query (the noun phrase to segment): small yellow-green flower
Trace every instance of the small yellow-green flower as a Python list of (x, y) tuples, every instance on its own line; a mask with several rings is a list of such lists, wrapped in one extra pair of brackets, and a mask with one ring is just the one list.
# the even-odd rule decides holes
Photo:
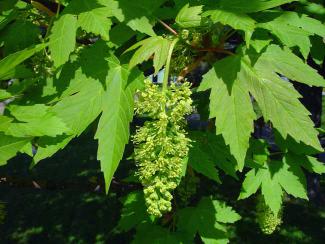
[(184, 116), (192, 112), (192, 101), (190, 97), (191, 93), (189, 83), (185, 83), (179, 86), (172, 84), (167, 91), (161, 92), (158, 86), (149, 81), (145, 81), (145, 91), (140, 93), (135, 105), (136, 114), (149, 116), (152, 120), (147, 121), (144, 125), (138, 129), (133, 139), (135, 146), (135, 158), (138, 168), (138, 175), (140, 180), (144, 187), (144, 193), (149, 213), (159, 217), (166, 212), (171, 211), (172, 206), (171, 204), (172, 196), (171, 192), (176, 188), (181, 176), (183, 159), (187, 156), (191, 140), (186, 137), (186, 133), (182, 126), (185, 124)]

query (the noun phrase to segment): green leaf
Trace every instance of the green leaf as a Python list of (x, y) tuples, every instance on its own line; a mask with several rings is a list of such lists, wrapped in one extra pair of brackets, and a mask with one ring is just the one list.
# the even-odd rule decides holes
[(61, 119), (56, 116), (56, 114), (51, 111), (50, 108), (42, 104), (38, 104), (30, 106), (23, 106), (11, 105), (7, 107), (11, 114), (18, 122), (11, 122), (5, 130), (3, 130), (5, 134), (10, 135), (17, 137), (45, 136), (54, 136), (70, 132), (66, 126)]
[(213, 9), (215, 10), (210, 10), (203, 13), (202, 16), (204, 17), (209, 15), (214, 24), (219, 22), (224, 25), (228, 25), (237, 30), (243, 30), (245, 33), (245, 38), (247, 45), (249, 45), (251, 37), (254, 31), (255, 27), (255, 22), (252, 18), (245, 14), (230, 12), (225, 10), (217, 9)]
[(9, 127), (11, 122), (13, 119), (2, 115), (0, 115), (0, 130), (4, 131)]
[(144, 222), (150, 222), (149, 216), (148, 215), (143, 193), (139, 191), (135, 191), (137, 192), (132, 192), (122, 199), (123, 206), (121, 214), (121, 217), (118, 223), (117, 229), (120, 231), (125, 232), (130, 230), (131, 229)]
[(198, 6), (190, 7), (189, 4), (187, 4), (181, 9), (176, 17), (175, 22), (182, 28), (186, 28), (197, 27), (201, 25), (201, 15), (203, 6)]
[(116, 25), (112, 27), (112, 28), (110, 31), (110, 41), (113, 45), (114, 43), (114, 47), (119, 47), (126, 43), (130, 38), (136, 34), (136, 32), (126, 25), (122, 23), (120, 23)]
[(9, 71), (3, 76), (2, 77), (3, 80), (6, 80), (14, 78), (19, 79), (24, 79), (33, 77), (35, 74), (32, 70), (25, 67), (25, 65), (19, 65)]
[(250, 160), (254, 161), (252, 162), (255, 163), (256, 163), (260, 165), (264, 165), (267, 161), (269, 156), (269, 152), (267, 148), (268, 146), (267, 142), (266, 142), (263, 140), (251, 139), (250, 143), (250, 147), (248, 153), (248, 159), (246, 159), (246, 163), (247, 162)]
[(238, 166), (241, 171), (244, 166), (244, 161), (246, 156), (246, 152), (249, 146), (249, 139), (253, 129), (253, 122), (256, 117), (253, 108), (247, 87), (240, 70), (240, 58), (234, 56), (223, 59), (215, 64), (211, 70), (204, 76), (198, 91), (202, 91), (211, 88), (210, 103), (210, 118), (216, 118), (216, 130), (217, 134), (222, 134), (225, 140), (226, 144), (230, 146), (230, 150), (232, 154), (238, 162)]
[(111, 20), (108, 19), (103, 11), (103, 10), (93, 10), (88, 13), (83, 13), (79, 16), (78, 21), (78, 25), (87, 32), (96, 34), (97, 35), (101, 35), (103, 39), (107, 40), (109, 39), (108, 32), (112, 24)]
[(264, 53), (258, 58), (258, 63), (254, 66), (261, 70), (271, 69), (276, 72), (283, 75), (292, 80), (312, 86), (316, 86), (323, 87), (325, 86), (325, 81), (322, 76), (317, 73), (317, 71), (310, 67), (294, 54), (287, 48), (282, 49), (276, 45), (270, 45)]
[(307, 195), (306, 186), (306, 181), (305, 176), (299, 165), (297, 162), (293, 162), (291, 158), (286, 157), (283, 162), (279, 161), (271, 161), (265, 164), (262, 168), (254, 169), (247, 173), (242, 188), (239, 199), (243, 199), (248, 197), (256, 192), (260, 187), (266, 203), (271, 209), (276, 215), (281, 208), (283, 191), (282, 189), (286, 191), (287, 193), (299, 198), (308, 199)]
[(33, 147), (32, 142), (28, 142), (22, 149), (21, 148), (19, 152), (22, 153), (29, 155), (27, 156), (33, 157)]
[(63, 148), (76, 136), (80, 135), (100, 114), (102, 110), (102, 104), (104, 91), (102, 82), (105, 82), (109, 67), (107, 59), (108, 51), (106, 51), (108, 45), (104, 42), (99, 41), (89, 48), (85, 48), (80, 54), (82, 58), (80, 62), (74, 63), (68, 63), (64, 65), (58, 81), (59, 88), (62, 92), (59, 102), (54, 105), (52, 109), (65, 123), (72, 131), (71, 135), (65, 135), (54, 137), (41, 137), (38, 142), (39, 145), (37, 153), (34, 158), (34, 162), (36, 163), (43, 159), (51, 156), (59, 150)]
[(293, 47), (297, 46), (300, 50), (304, 57), (306, 59), (310, 51), (311, 45), (310, 36), (317, 35), (321, 37), (325, 37), (325, 27), (320, 21), (311, 18), (303, 14), (299, 14), (295, 12), (275, 11), (270, 11), (258, 15), (258, 20), (264, 23), (258, 24), (258, 27), (267, 29), (268, 30), (280, 39), (283, 44), (289, 47)]
[(245, 13), (250, 13), (257, 12), (268, 9), (276, 7), (287, 3), (293, 2), (296, 0), (250, 0), (249, 5), (246, 1), (242, 0), (231, 0), (233, 1), (225, 0), (220, 0), (218, 3), (218, 7), (232, 12)]
[(55, 21), (51, 29), (51, 33), (49, 37), (50, 42), (49, 47), (51, 53), (51, 57), (54, 63), (54, 66), (57, 67), (61, 66), (69, 60), (70, 53), (75, 49), (76, 38), (77, 22), (77, 17), (71, 14), (63, 14), (59, 19)]
[(240, 215), (235, 212), (232, 208), (232, 207), (227, 206), (224, 202), (214, 201), (213, 200), (214, 207), (216, 211), (216, 215), (215, 216), (217, 221), (223, 223), (234, 223), (239, 220), (241, 219)]
[(324, 22), (325, 18), (324, 13), (325, 15), (325, 8), (323, 4), (321, 3), (317, 4), (319, 3), (310, 2), (306, 0), (301, 0), (299, 1), (303, 4), (302, 9), (304, 12), (311, 16), (315, 16), (313, 17), (316, 18)]
[(245, 175), (245, 179), (243, 182), (241, 191), (239, 196), (238, 199), (243, 199), (247, 198), (253, 194), (257, 193), (256, 192), (260, 187), (264, 176), (264, 172), (260, 170), (256, 169), (252, 169)]
[(268, 164), (267, 163), (267, 168), (264, 172), (264, 177), (262, 181), (261, 187), (261, 191), (264, 197), (265, 202), (276, 215), (278, 214), (281, 208), (283, 192), (281, 186), (278, 181), (276, 174), (277, 170), (281, 167), (281, 162), (274, 161)]
[(5, 164), (7, 162), (6, 161), (15, 156), (17, 152), (25, 146), (31, 139), (32, 138), (19, 138), (5, 135), (2, 133), (0, 133), (0, 166)]
[(9, 76), (7, 75), (11, 74), (17, 65), (21, 64), (24, 61), (43, 49), (48, 45), (46, 44), (40, 44), (33, 46), (18, 52), (11, 54), (0, 60), (0, 80), (2, 80)]
[(319, 150), (317, 150), (313, 147), (305, 144), (306, 143), (295, 141), (290, 135), (285, 139), (281, 136), (279, 132), (275, 129), (274, 132), (274, 136), (276, 145), (280, 148), (280, 150), (284, 152), (288, 152), (303, 156), (306, 155), (314, 155), (319, 153)]
[(141, 32), (150, 36), (156, 36), (156, 35), (153, 29), (153, 23), (155, 20), (154, 10), (155, 12), (165, 0), (154, 0), (156, 1), (148, 0), (140, 0), (136, 1), (122, 0), (118, 1), (119, 6), (123, 14), (123, 18), (119, 21), (126, 23), (132, 30)]
[(324, 174), (325, 172), (325, 166), (323, 162), (319, 162), (316, 158), (309, 156), (307, 156), (307, 161), (306, 163), (302, 163), (302, 166), (311, 172), (313, 172), (319, 174)]
[(296, 46), (299, 47), (301, 53), (305, 59), (307, 58), (309, 53), (310, 53), (311, 43), (309, 37), (309, 32), (306, 31), (298, 27), (290, 25), (287, 25), (281, 21), (274, 20), (269, 22), (257, 24), (257, 27), (266, 29), (279, 38), (282, 43), (287, 46), (292, 48)]
[(257, 53), (261, 53), (263, 51), (268, 47), (273, 40), (273, 39), (271, 35), (269, 35), (268, 31), (263, 29), (256, 29), (254, 32), (252, 39), (251, 41), (250, 39), (250, 46), (252, 46), (255, 50)]
[(192, 146), (189, 153), (189, 163), (192, 168), (197, 172), (203, 175), (212, 180), (216, 181), (217, 183), (221, 183), (219, 176), (218, 170), (216, 168), (215, 162), (210, 158), (208, 154), (207, 154), (197, 146), (193, 144), (197, 144), (196, 143), (192, 143)]
[[(81, 28), (87, 32), (99, 35), (106, 40), (110, 39), (109, 38), (108, 33), (111, 26), (112, 22), (108, 17), (114, 16), (113, 11), (118, 11), (118, 7), (115, 1), (94, 0), (88, 1), (90, 0), (75, 0), (70, 3), (66, 12), (71, 13), (78, 14), (78, 19), (77, 23)], [(110, 7), (108, 4), (112, 4)], [(104, 3), (108, 5), (105, 6)]]
[(2, 15), (4, 11), (5, 12), (13, 8), (14, 8), (14, 7), (16, 4), (18, 0), (2, 0), (0, 3), (0, 12)]
[(250, 44), (256, 51), (257, 52), (259, 53), (265, 48), (269, 45), (272, 40), (270, 39), (263, 40), (259, 39), (253, 39), (255, 40), (250, 40)]
[(286, 160), (292, 164), (296, 165), (300, 165), (302, 167), (306, 169), (311, 173), (324, 174), (325, 172), (325, 164), (321, 162), (320, 162), (315, 158), (310, 156), (302, 155), (296, 155), (291, 152), (287, 154), (286, 155)]
[(128, 77), (127, 69), (119, 64), (117, 60), (112, 58), (110, 61), (110, 69), (107, 78), (107, 89), (103, 95), (103, 100), (102, 115), (100, 119), (95, 137), (99, 141), (97, 157), (101, 164), (101, 170), (103, 171), (106, 184), (106, 191), (108, 191), (112, 178), (123, 155), (125, 145), (128, 143), (129, 137), (129, 124), (133, 119), (134, 93), (134, 89), (127, 85)]
[(15, 19), (16, 19), (19, 14), (20, 13), (16, 10), (18, 9), (8, 9), (10, 10), (3, 11), (0, 16), (0, 30), (1, 30), (5, 27)]
[(307, 199), (308, 201), (307, 190), (307, 186), (305, 177), (304, 173), (296, 162), (292, 162), (290, 159), (286, 158), (285, 157), (285, 161), (284, 165), (278, 173), (277, 175), (280, 184), (285, 191), (293, 196), (298, 198)]
[[(293, 137), (297, 142), (301, 141), (321, 151), (322, 148), (317, 137), (318, 133), (309, 117), (309, 111), (299, 102), (300, 95), (289, 82), (285, 81), (279, 77), (273, 70), (279, 66), (274, 63), (278, 56), (272, 56), (274, 61), (271, 61), (271, 53), (273, 53), (273, 49), (277, 50), (277, 46), (271, 46), (271, 51), (266, 51), (267, 59), (263, 55), (258, 59), (253, 68), (250, 65), (248, 60), (243, 60), (242, 65), (245, 71), (246, 81), (252, 94), (256, 100), (266, 121), (270, 120), (283, 137), (285, 138), (289, 135)], [(287, 73), (291, 76), (297, 76), (295, 68), (289, 68), (291, 69), (284, 72)], [(310, 71), (309, 69), (305, 69), (306, 71)], [(294, 65), (299, 65), (299, 63)]]
[(313, 36), (312, 38), (311, 36), (311, 41), (312, 45), (311, 49), (311, 53), (310, 53), (315, 63), (321, 66), (325, 57), (325, 44), (322, 37)]
[(7, 99), (13, 97), (13, 95), (5, 90), (1, 89), (0, 90), (0, 101), (6, 100)]
[(271, 22), (281, 23), (283, 27), (284, 26), (288, 25), (297, 27), (309, 33), (309, 36), (316, 35), (323, 37), (325, 36), (325, 28), (324, 24), (320, 21), (314, 18), (312, 18), (307, 15), (291, 11), (273, 11), (271, 12), (262, 14), (267, 16), (269, 15), (274, 16), (274, 18)]
[(231, 207), (227, 207), (225, 204), (218, 201), (210, 198), (205, 197), (204, 196), (196, 207), (190, 207), (180, 210), (177, 215), (178, 217), (177, 225), (179, 230), (183, 232), (187, 233), (187, 235), (193, 238), (196, 234), (198, 232), (202, 239), (204, 243), (228, 243), (228, 240), (226, 230), (222, 223), (233, 223), (239, 220), (240, 216), (234, 211), (233, 211)]
[(171, 43), (172, 42), (160, 36), (155, 36), (157, 37), (150, 37), (137, 43), (128, 49), (127, 51), (130, 51), (139, 48), (134, 54), (131, 59), (129, 65), (130, 69), (143, 62), (147, 60), (153, 55), (154, 55), (153, 62), (155, 70), (155, 73), (158, 73), (161, 68), (165, 65), (170, 47)]
[(65, 97), (60, 101), (53, 107), (53, 111), (57, 114), (72, 131), (74, 135), (79, 135), (86, 129), (88, 125), (96, 119), (100, 113), (102, 108), (102, 104), (103, 88), (100, 82), (90, 78), (88, 78), (79, 70), (77, 70), (75, 79), (82, 84), (78, 92), (69, 96)]
[(156, 34), (153, 29), (153, 25), (152, 25), (147, 17), (143, 16), (139, 18), (135, 18), (127, 22), (127, 25), (133, 30), (141, 32), (146, 34), (150, 36), (156, 36)]
[(87, 32), (92, 33), (96, 35), (100, 35), (104, 40), (109, 40), (109, 31), (113, 23), (110, 17), (115, 17), (121, 21), (124, 17), (122, 12), (117, 1), (113, 0), (73, 0), (64, 11), (64, 14), (69, 14), (78, 15), (77, 25)]

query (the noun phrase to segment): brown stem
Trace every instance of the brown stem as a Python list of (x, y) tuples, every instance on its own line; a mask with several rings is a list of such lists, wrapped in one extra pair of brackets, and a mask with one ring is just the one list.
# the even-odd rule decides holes
[(231, 56), (236, 55), (232, 52), (221, 48), (198, 48), (192, 47), (198, 51), (214, 52), (219, 53), (225, 53), (223, 54), (233, 55)]
[(184, 79), (187, 75), (188, 74), (194, 70), (195, 68), (199, 66), (201, 62), (205, 57), (206, 56), (203, 56), (199, 57), (199, 58), (195, 60), (195, 62), (185, 67), (179, 74), (177, 78), (178, 83), (179, 82)]
[(176, 36), (178, 36), (178, 33), (172, 28), (167, 24), (161, 20), (159, 19), (158, 18), (159, 23), (160, 23), (168, 30), (173, 34)]
[(226, 40), (231, 37), (235, 32), (236, 34), (236, 30), (229, 29), (231, 30), (228, 31), (221, 37), (219, 47), (223, 47)]

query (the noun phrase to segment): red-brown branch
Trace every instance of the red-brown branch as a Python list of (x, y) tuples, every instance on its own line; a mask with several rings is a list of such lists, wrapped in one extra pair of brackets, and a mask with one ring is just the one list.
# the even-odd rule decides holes
[(176, 36), (178, 36), (178, 33), (172, 28), (167, 24), (161, 20), (159, 19), (158, 18), (159, 23), (160, 23), (168, 30), (173, 34)]

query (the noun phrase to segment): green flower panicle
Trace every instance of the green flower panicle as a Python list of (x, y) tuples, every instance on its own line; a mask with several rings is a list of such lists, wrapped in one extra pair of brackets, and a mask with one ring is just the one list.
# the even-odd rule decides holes
[(192, 113), (192, 101), (190, 97), (191, 93), (189, 83), (185, 83), (181, 85), (172, 84), (166, 91), (162, 92), (157, 85), (155, 85), (150, 81), (145, 81), (145, 90), (140, 93), (135, 105), (135, 111), (138, 115), (150, 117), (152, 120), (145, 122), (144, 126), (138, 128), (136, 133), (133, 138), (135, 146), (135, 158), (138, 168), (137, 174), (144, 187), (144, 193), (149, 213), (159, 217), (164, 213), (171, 211), (172, 208), (171, 201), (173, 197), (171, 193), (177, 186), (180, 181), (182, 170), (183, 159), (187, 156), (191, 140), (186, 137), (186, 133), (183, 128), (185, 124), (184, 116)]
[(262, 195), (260, 195), (257, 200), (256, 211), (257, 209), (257, 221), (260, 227), (261, 231), (265, 234), (269, 235), (273, 233), (278, 227), (278, 226), (282, 224), (282, 209), (280, 210), (278, 214), (273, 213), (269, 206), (267, 206), (264, 199)]

